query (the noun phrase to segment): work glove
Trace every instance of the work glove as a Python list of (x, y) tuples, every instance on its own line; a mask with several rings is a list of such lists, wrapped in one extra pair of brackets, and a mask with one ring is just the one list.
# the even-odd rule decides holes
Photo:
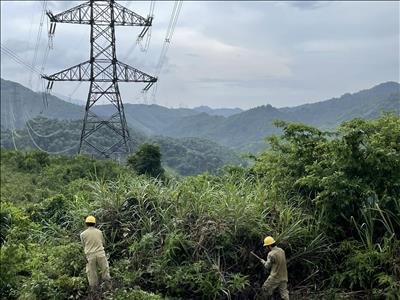
[(265, 268), (267, 263), (265, 260), (261, 259), (261, 262), (264, 266)]

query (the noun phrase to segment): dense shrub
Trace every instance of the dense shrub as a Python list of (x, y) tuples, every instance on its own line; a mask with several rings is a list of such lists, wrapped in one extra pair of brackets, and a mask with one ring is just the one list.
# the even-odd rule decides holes
[(161, 154), (159, 145), (145, 143), (140, 145), (138, 150), (132, 155), (128, 157), (127, 162), (128, 166), (129, 166), (140, 175), (144, 174), (156, 178), (163, 178), (165, 172), (161, 164)]

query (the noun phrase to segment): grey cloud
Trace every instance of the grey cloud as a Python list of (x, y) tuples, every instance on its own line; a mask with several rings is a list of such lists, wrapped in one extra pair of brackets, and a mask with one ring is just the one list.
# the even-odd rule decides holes
[(3, 42), (6, 47), (12, 50), (12, 51), (18, 55), (23, 55), (30, 51), (34, 50), (33, 46), (29, 44), (29, 42), (12, 38), (13, 39), (7, 39), (7, 40)]
[(251, 78), (247, 79), (247, 78), (239, 80), (218, 78), (214, 78), (210, 77), (211, 78), (200, 78), (195, 82), (206, 84), (209, 86), (213, 85), (216, 86), (222, 85), (226, 87), (237, 87), (249, 89), (250, 88), (264, 88), (272, 86), (286, 86), (291, 81), (283, 79), (281, 80), (265, 78)]
[[(187, 106), (204, 105), (250, 107), (268, 102), (275, 106), (290, 105), (320, 100), (365, 88), (384, 81), (398, 80), (399, 60), (398, 54), (399, 32), (398, 2), (296, 2), (240, 1), (231, 2), (215, 1), (203, 2), (185, 1), (160, 77), (157, 98), (160, 104), (165, 103), (175, 106), (184, 100)], [(41, 12), (41, 2), (2, 1), (1, 24), (2, 43), (31, 63)], [(117, 29), (117, 54), (119, 59), (149, 74), (153, 74), (160, 54), (174, 2), (170, 1), (157, 1), (156, 5), (152, 39), (149, 50), (144, 54), (138, 47), (125, 59), (126, 54), (136, 38), (139, 28)], [(49, 54), (45, 73), (50, 74), (86, 60), (89, 55), (89, 28), (82, 25), (58, 24), (53, 49)], [(274, 73), (261, 54), (255, 60), (250, 53), (275, 53), (285, 58), (284, 64), (291, 72), (285, 77), (265, 78), (265, 74)], [(27, 84), (27, 70), (2, 56), (1, 76)], [(81, 3), (73, 1), (48, 1), (48, 8), (57, 13)], [(142, 15), (147, 15), (149, 3), (144, 1), (133, 1), (128, 3), (129, 8)], [(75, 83), (57, 83), (54, 92), (67, 95), (75, 87)], [(44, 26), (38, 54), (38, 64), (40, 68), (47, 40), (46, 26)], [(122, 98), (135, 101), (134, 85), (127, 85)], [(88, 87), (83, 84), (73, 98), (86, 99)], [(247, 60), (235, 57), (238, 47), (241, 54), (252, 56)], [(192, 39), (184, 36), (188, 30), (194, 33)], [(117, 1), (122, 5), (127, 5), (126, 1)], [(216, 57), (212, 52), (223, 53)], [(32, 30), (28, 29), (32, 18)], [(234, 65), (239, 60), (245, 63)], [(29, 40), (31, 47), (27, 46)]]
[(71, 8), (77, 5), (83, 4), (82, 3), (82, 1), (46, 1), (48, 2), (47, 7), (48, 9), (52, 10), (53, 13), (58, 13)]
[(330, 4), (329, 1), (287, 1), (289, 2), (284, 2), (291, 6), (304, 10), (312, 10), (327, 6), (328, 5)]
[(193, 57), (195, 58), (202, 57), (198, 54), (194, 53), (185, 53), (185, 55), (189, 57)]

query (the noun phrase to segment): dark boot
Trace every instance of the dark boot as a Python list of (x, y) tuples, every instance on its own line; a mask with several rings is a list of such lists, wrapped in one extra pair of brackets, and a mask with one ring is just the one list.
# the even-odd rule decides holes
[(88, 299), (91, 300), (101, 300), (101, 293), (100, 286), (94, 286), (96, 287), (91, 287), (90, 290)]

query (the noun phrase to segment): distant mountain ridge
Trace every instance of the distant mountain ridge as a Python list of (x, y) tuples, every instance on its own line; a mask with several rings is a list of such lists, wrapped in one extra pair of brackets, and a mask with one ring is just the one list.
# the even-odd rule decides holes
[[(131, 127), (136, 128), (148, 135), (160, 135), (160, 128), (167, 126), (169, 126), (182, 118), (198, 114), (197, 112), (190, 109), (182, 108), (178, 108), (172, 109), (157, 105), (133, 104), (128, 103), (124, 105), (125, 115), (128, 123)], [(107, 116), (111, 115), (111, 104), (109, 105), (103, 105), (95, 106), (94, 110), (97, 114)]]
[(355, 117), (370, 118), (378, 117), (382, 111), (393, 111), (399, 113), (400, 107), (400, 84), (395, 82), (387, 82), (375, 86), (372, 88), (360, 91), (356, 93), (347, 93), (338, 98), (333, 98), (325, 101), (309, 104), (304, 104), (299, 106), (282, 108), (279, 110), (289, 113), (297, 115), (299, 122), (304, 122), (312, 125), (321, 126), (327, 128), (332, 128), (344, 121)]
[(316, 126), (323, 129), (333, 129), (344, 121), (356, 118), (375, 118), (384, 112), (400, 113), (400, 84), (395, 82), (386, 82), (365, 90), (351, 94), (347, 93), (338, 98), (333, 98), (325, 101), (288, 108), (275, 108), (270, 105), (257, 107), (225, 118), (206, 115), (206, 114), (183, 118), (177, 122), (165, 127), (159, 130), (164, 135), (178, 137), (189, 136), (207, 138), (239, 151), (259, 152), (266, 147), (264, 137), (280, 132), (273, 124), (273, 121), (278, 119), (287, 121), (300, 122)]
[(206, 113), (213, 116), (222, 116), (227, 117), (243, 112), (243, 110), (239, 108), (221, 108), (213, 109), (207, 106), (199, 106), (192, 109), (200, 113)]
[[(238, 151), (246, 151), (255, 152), (260, 151), (266, 147), (264, 137), (280, 132), (272, 123), (277, 119), (295, 122), (301, 122), (316, 126), (323, 129), (333, 129), (342, 122), (356, 117), (363, 118), (375, 118), (385, 111), (389, 111), (400, 114), (400, 84), (396, 82), (386, 82), (365, 90), (315, 103), (300, 105), (295, 107), (275, 108), (270, 105), (265, 105), (243, 111), (239, 109), (214, 109), (203, 106), (192, 109), (184, 108), (167, 108), (159, 105), (125, 104), (125, 113), (129, 126), (148, 136), (161, 135), (176, 138), (196, 137), (210, 140)], [(30, 112), (31, 117), (38, 115), (43, 106), (42, 96), (18, 84), (1, 79), (1, 103), (2, 115), (1, 124), (3, 128), (10, 128), (10, 104), (17, 89), (19, 97), (16, 101)], [(48, 117), (71, 120), (83, 118), (83, 107), (63, 101), (53, 96), (48, 96), (49, 107), (45, 112)], [(100, 115), (110, 115), (110, 105), (95, 106), (95, 112)], [(16, 127), (25, 125), (23, 118), (14, 112), (16, 119)]]

